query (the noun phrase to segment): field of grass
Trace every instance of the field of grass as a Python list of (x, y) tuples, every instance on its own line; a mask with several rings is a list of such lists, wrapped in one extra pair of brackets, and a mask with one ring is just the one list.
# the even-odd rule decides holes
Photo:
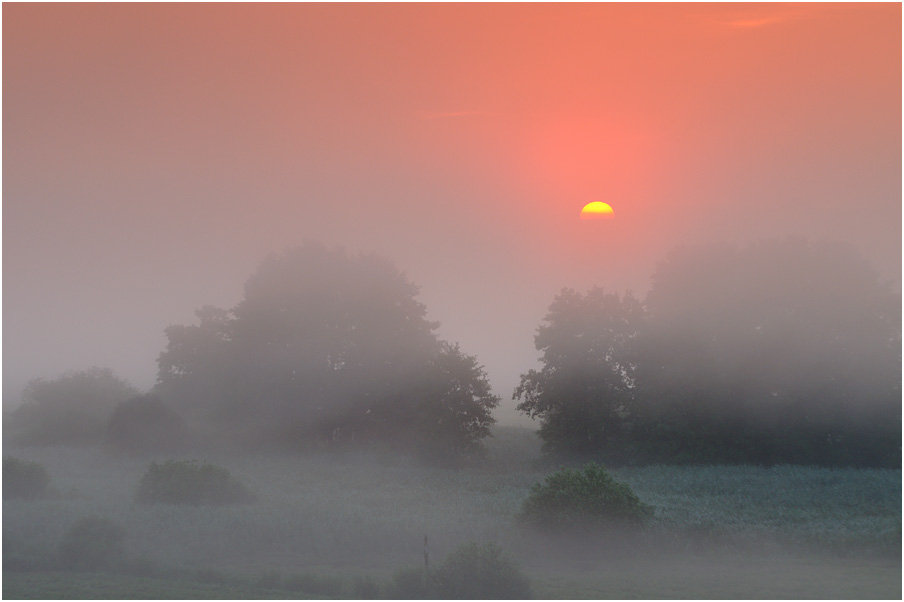
[[(216, 598), (357, 597), (356, 580), (388, 581), (396, 569), (423, 565), (423, 535), (428, 535), (434, 563), (468, 541), (495, 541), (530, 577), (538, 598), (901, 598), (901, 472), (889, 470), (835, 470), (799, 467), (642, 467), (612, 471), (657, 511), (654, 521), (643, 533), (629, 539), (583, 542), (556, 540), (526, 532), (513, 520), (530, 487), (551, 472), (536, 466), (540, 445), (530, 430), (498, 427), (485, 464), (461, 470), (425, 466), (400, 456), (362, 453), (199, 457), (226, 468), (258, 497), (254, 503), (209, 507), (142, 506), (133, 501), (139, 480), (151, 461), (168, 458), (115, 458), (101, 450), (5, 449), (3, 453), (44, 464), (55, 492), (51, 498), (31, 501), (8, 500), (3, 503), (3, 598)], [(61, 572), (55, 562), (60, 541), (73, 522), (91, 514), (110, 518), (125, 527), (125, 555), (109, 573)]]

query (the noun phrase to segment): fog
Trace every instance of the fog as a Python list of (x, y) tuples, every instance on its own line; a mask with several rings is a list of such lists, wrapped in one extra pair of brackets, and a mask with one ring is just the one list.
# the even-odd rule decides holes
[[(455, 559), (494, 567), (493, 576), (526, 573), (538, 598), (897, 598), (901, 592), (901, 334), (902, 214), (901, 7), (897, 4), (33, 4), (3, 5), (3, 597), (98, 597), (97, 582), (151, 597), (465, 597), (448, 589)], [(563, 465), (593, 472), (590, 460), (606, 466), (588, 505), (608, 512), (568, 528), (525, 527), (524, 502)], [(582, 207), (595, 200), (612, 206), (610, 219), (580, 220)], [(85, 558), (100, 532), (105, 558)]]
[[(421, 288), (420, 298), (443, 336), (479, 358), (503, 402), (499, 417), (513, 418), (511, 392), (521, 373), (536, 365), (533, 335), (553, 297), (563, 286), (646, 293), (656, 264), (676, 245), (717, 241), (740, 243), (786, 235), (849, 242), (896, 287), (901, 275), (900, 25), (892, 6), (468, 6), (98, 6), (14, 5), (4, 6), (3, 407), (15, 404), (26, 381), (94, 365), (107, 366), (143, 390), (154, 384), (166, 325), (193, 323), (195, 310), (206, 304), (231, 308), (241, 299), (242, 285), (266, 254), (312, 239), (387, 256)], [(602, 223), (577, 220), (582, 205), (600, 199), (613, 206), (616, 218)]]

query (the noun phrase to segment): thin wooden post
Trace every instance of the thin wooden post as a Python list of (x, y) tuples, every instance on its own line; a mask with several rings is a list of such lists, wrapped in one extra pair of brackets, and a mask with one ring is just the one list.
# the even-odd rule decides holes
[(429, 560), (428, 539), (426, 534), (424, 537), (424, 547), (423, 552), (424, 556), (425, 576), (425, 598), (429, 597)]

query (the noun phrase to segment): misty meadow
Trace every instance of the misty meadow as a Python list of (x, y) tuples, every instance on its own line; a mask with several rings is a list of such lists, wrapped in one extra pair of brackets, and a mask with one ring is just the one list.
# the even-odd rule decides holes
[(895, 597), (900, 595), (901, 514), (900, 299), (849, 246), (789, 239), (764, 241), (744, 247), (708, 246), (679, 248), (659, 264), (646, 299), (600, 289), (560, 291), (535, 334), (542, 368), (526, 370), (512, 396), (540, 429), (495, 425), (493, 411), (500, 403), (476, 357), (437, 336), (415, 285), (389, 259), (311, 242), (267, 257), (245, 282), (243, 299), (234, 308), (201, 307), (196, 325), (170, 325), (158, 361), (158, 383), (142, 392), (107, 369), (93, 368), (29, 382), (21, 407), (4, 415), (4, 595), (8, 597), (297, 597), (391, 598), (664, 597)]
[(9, 2), (2, 5), (3, 597), (53, 599), (345, 599), (901, 598), (902, 7), (901, 3), (81, 3)]

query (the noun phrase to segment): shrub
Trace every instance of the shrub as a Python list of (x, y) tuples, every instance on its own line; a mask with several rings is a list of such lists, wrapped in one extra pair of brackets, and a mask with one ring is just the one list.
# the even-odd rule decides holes
[(544, 484), (537, 483), (532, 487), (530, 495), (523, 503), (519, 517), (525, 523), (547, 530), (580, 529), (591, 527), (634, 526), (643, 524), (653, 513), (653, 508), (641, 501), (628, 485), (617, 481), (600, 465), (589, 463), (581, 470), (565, 468), (547, 477)]
[(443, 562), (429, 572), (429, 582), (423, 567), (410, 567), (396, 571), (383, 596), (390, 599), (527, 599), (533, 596), (529, 580), (515, 564), (503, 555), (502, 549), (494, 543), (478, 544), (472, 542), (459, 547), (447, 556)]
[(134, 397), (117, 405), (113, 411), (107, 424), (106, 443), (117, 451), (136, 454), (157, 451), (178, 449), (184, 441), (184, 428), (179, 416), (157, 396), (148, 394)]
[(437, 596), (446, 599), (528, 599), (532, 594), (528, 579), (516, 565), (504, 556), (500, 547), (494, 543), (478, 544), (472, 542), (459, 547), (449, 555), (437, 569), (432, 580), (435, 584)]
[(5, 456), (2, 465), (2, 488), (4, 500), (17, 498), (30, 499), (41, 497), (46, 495), (49, 484), (49, 476), (44, 466), (38, 463)]
[(254, 496), (225, 469), (207, 463), (199, 464), (193, 461), (181, 461), (169, 460), (163, 463), (153, 462), (139, 483), (136, 499), (139, 503), (158, 503), (200, 505), (204, 504), (219, 505), (253, 501)]
[(63, 565), (69, 568), (97, 569), (109, 566), (114, 559), (121, 556), (125, 534), (123, 527), (114, 521), (99, 517), (85, 517), (76, 522), (63, 537), (59, 547), (59, 555)]

